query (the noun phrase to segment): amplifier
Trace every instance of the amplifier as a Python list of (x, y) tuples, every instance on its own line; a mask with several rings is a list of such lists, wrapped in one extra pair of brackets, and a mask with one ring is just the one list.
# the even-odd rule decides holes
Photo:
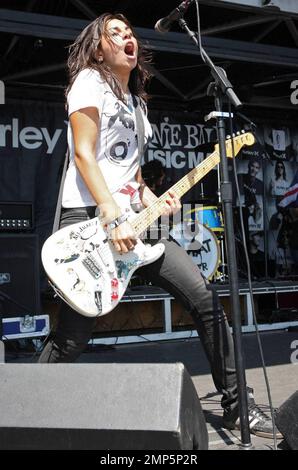
[(16, 231), (33, 230), (33, 204), (30, 202), (0, 202), (0, 231)]

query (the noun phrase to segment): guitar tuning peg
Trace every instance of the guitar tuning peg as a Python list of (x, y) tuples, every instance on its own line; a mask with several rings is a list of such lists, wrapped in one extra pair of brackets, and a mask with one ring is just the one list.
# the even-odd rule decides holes
[(227, 139), (231, 139), (231, 136), (229, 135), (226, 136)]
[(245, 130), (242, 129), (241, 133), (244, 134), (245, 134)]
[(238, 130), (237, 135), (238, 136), (241, 134)]
[(234, 132), (232, 135), (233, 138), (236, 136)]

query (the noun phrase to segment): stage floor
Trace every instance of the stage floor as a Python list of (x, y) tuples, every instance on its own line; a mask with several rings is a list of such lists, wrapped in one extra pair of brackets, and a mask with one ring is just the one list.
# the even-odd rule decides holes
[[(167, 363), (182, 362), (190, 373), (200, 398), (207, 422), (209, 437), (209, 449), (226, 450), (238, 449), (240, 433), (235, 431), (230, 432), (221, 427), (221, 420), (222, 410), (220, 404), (220, 396), (216, 391), (210, 374), (208, 364), (198, 338), (180, 340), (119, 345), (111, 346), (99, 345), (89, 346), (87, 351), (81, 355), (79, 362), (84, 363)], [(271, 389), (273, 406), (278, 407), (293, 393), (298, 389), (298, 363), (291, 363), (291, 354), (298, 349), (298, 331), (284, 331), (262, 332), (261, 336)], [(254, 334), (244, 334), (243, 341), (245, 353), (247, 383), (254, 388), (256, 401), (266, 411), (268, 407), (268, 402), (256, 339)], [(38, 358), (27, 353), (17, 356), (7, 351), (6, 361), (11, 363), (36, 362)], [(252, 436), (252, 443), (257, 448), (268, 448), (273, 447), (273, 440)], [(284, 448), (284, 441), (278, 440), (279, 448)]]

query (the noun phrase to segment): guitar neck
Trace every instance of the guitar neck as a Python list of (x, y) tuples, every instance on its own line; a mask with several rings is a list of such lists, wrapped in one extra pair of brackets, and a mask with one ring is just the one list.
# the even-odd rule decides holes
[(212, 169), (219, 163), (220, 159), (218, 151), (215, 151), (196, 167), (176, 183), (165, 193), (156, 200), (153, 204), (142, 211), (131, 223), (137, 236), (138, 236), (143, 232), (163, 213), (168, 197), (168, 191), (172, 191), (180, 198), (194, 186), (198, 182)]

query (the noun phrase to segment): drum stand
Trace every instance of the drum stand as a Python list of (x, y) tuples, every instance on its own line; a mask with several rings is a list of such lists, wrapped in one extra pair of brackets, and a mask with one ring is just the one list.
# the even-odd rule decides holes
[(214, 82), (210, 83), (207, 94), (214, 97), (215, 111), (210, 113), (206, 120), (216, 118), (220, 155), (221, 189), (221, 194), (223, 202), (225, 225), (225, 241), (229, 271), (229, 280), (234, 344), (239, 408), (239, 412), (241, 435), (241, 445), (243, 449), (252, 449), (248, 415), (248, 399), (242, 342), (241, 315), (237, 266), (234, 233), (234, 227), (232, 205), (232, 186), (229, 180), (228, 166), (227, 162), (226, 151), (225, 119), (230, 117), (230, 113), (224, 113), (222, 109), (223, 101), (223, 95), (237, 108), (242, 105), (235, 93), (232, 85), (228, 79), (225, 70), (215, 65), (202, 46), (200, 36), (190, 30), (183, 17), (179, 19), (179, 25), (188, 35), (198, 48), (204, 63), (209, 66)]
[[(220, 246), (220, 255), (221, 257), (219, 266), (221, 269), (221, 271), (216, 271), (220, 274), (216, 274), (215, 279), (216, 282), (226, 283), (228, 280), (227, 265), (225, 261), (225, 248), (224, 243), (225, 245), (224, 236), (224, 232), (218, 236), (218, 238)], [(217, 176), (218, 188), (217, 192), (218, 196), (218, 205), (221, 209), (222, 207), (221, 190), (220, 191), (221, 185), (221, 179), (220, 175), (219, 166), (217, 166)]]
[(217, 272), (215, 276), (215, 282), (224, 283), (222, 284), (227, 283), (229, 279), (227, 271), (227, 264), (225, 261), (225, 248), (224, 243), (225, 245), (224, 239), (224, 235), (220, 235), (218, 236), (220, 247), (220, 255), (221, 259), (218, 268)]

